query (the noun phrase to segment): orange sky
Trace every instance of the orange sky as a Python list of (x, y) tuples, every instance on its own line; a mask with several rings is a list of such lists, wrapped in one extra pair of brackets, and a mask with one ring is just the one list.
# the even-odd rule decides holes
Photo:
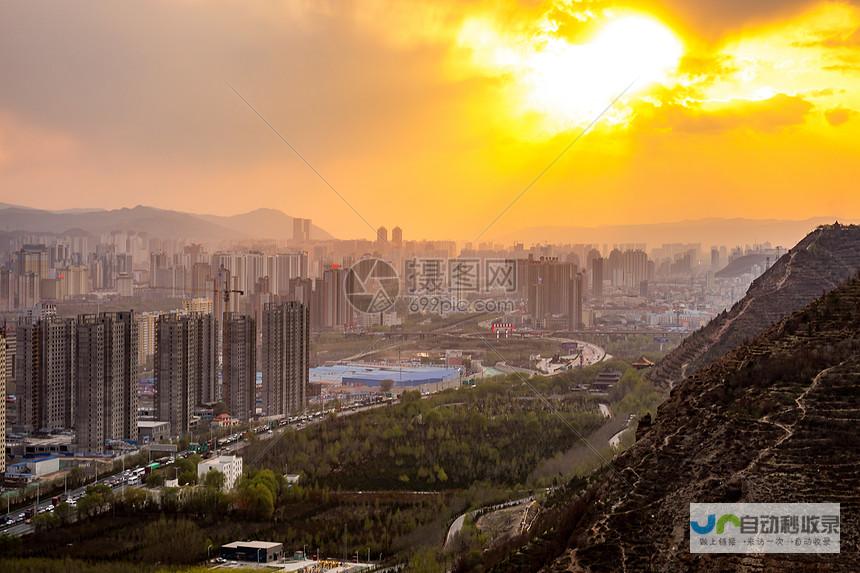
[(0, 10), (0, 201), (45, 208), (154, 206), (222, 215), (268, 206), (309, 218), (339, 237), (370, 237), (370, 230), (230, 90), (233, 85), (372, 225), (403, 226), (406, 236), (471, 240), (631, 82), (635, 85), (486, 233), (486, 238), (508, 236), (517, 228), (659, 222), (713, 216), (797, 219), (820, 215), (860, 218), (860, 49), (860, 6), (857, 2), (633, 0), (480, 1), (383, 0), (314, 2), (213, 2), (178, 0), (113, 3), (4, 2)]

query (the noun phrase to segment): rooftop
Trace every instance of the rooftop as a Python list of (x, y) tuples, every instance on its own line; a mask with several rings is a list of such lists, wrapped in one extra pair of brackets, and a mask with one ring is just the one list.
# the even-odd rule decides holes
[(236, 541), (224, 545), (221, 547), (232, 548), (249, 547), (255, 549), (273, 549), (282, 546), (282, 543), (263, 541)]
[(216, 457), (205, 460), (199, 463), (202, 465), (213, 465), (220, 464), (233, 463), (238, 460), (241, 459), (240, 456), (230, 455), (222, 455)]
[(140, 428), (153, 428), (168, 424), (169, 422), (165, 421), (151, 420), (139, 420), (136, 425)]

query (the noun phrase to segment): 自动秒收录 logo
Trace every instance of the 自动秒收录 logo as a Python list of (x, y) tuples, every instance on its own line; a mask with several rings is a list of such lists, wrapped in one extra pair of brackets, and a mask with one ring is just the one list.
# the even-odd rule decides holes
[(689, 525), (689, 540), (691, 553), (840, 553), (840, 504), (828, 502), (813, 503), (803, 502), (776, 502), (699, 503), (691, 502), (688, 521)]
[(702, 535), (707, 535), (716, 529), (716, 534), (723, 534), (727, 524), (731, 524), (738, 528), (741, 526), (741, 520), (736, 516), (732, 514), (723, 514), (718, 520), (715, 514), (709, 514), (706, 518), (706, 522), (703, 526), (697, 521), (690, 519), (690, 528), (696, 533)]

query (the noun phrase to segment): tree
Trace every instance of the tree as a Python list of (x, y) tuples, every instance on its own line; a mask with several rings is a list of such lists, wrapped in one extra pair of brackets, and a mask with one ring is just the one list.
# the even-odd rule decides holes
[(394, 380), (388, 379), (386, 379), (380, 382), (380, 390), (383, 392), (390, 392), (394, 385)]
[(260, 483), (249, 483), (242, 488), (238, 494), (238, 504), (243, 511), (250, 517), (255, 519), (264, 520), (270, 519), (274, 512), (274, 500), (270, 490), (264, 485)]
[(70, 523), (72, 518), (73, 513), (71, 506), (67, 502), (63, 501), (55, 508), (54, 513), (59, 521), (59, 525), (64, 525)]
[(432, 549), (426, 548), (422, 548), (412, 555), (407, 566), (406, 570), (412, 573), (442, 573), (445, 569), (439, 561), (436, 554)]
[(147, 494), (144, 490), (137, 488), (130, 488), (125, 493), (122, 501), (124, 506), (134, 511), (139, 510), (145, 507), (148, 500)]
[(163, 486), (165, 481), (165, 477), (163, 472), (157, 471), (152, 471), (146, 478), (146, 482), (147, 487), (153, 488)]
[(84, 471), (78, 466), (74, 466), (69, 472), (67, 476), (68, 485), (72, 487), (78, 487), (83, 483), (84, 479)]
[(31, 522), (37, 531), (42, 531), (53, 528), (59, 525), (59, 518), (52, 512), (46, 512), (35, 515), (32, 519)]
[(81, 517), (91, 517), (96, 515), (101, 512), (105, 505), (105, 497), (99, 493), (89, 493), (89, 492), (80, 498), (77, 504), (78, 515)]
[(208, 488), (214, 489), (219, 491), (223, 489), (226, 481), (226, 477), (222, 472), (215, 470), (211, 470), (206, 473), (202, 484)]

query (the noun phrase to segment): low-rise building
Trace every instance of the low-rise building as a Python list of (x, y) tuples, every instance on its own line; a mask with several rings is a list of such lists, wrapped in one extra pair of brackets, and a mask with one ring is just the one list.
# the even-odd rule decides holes
[(232, 561), (239, 561), (261, 563), (268, 563), (275, 562), (283, 558), (284, 552), (282, 543), (259, 541), (238, 541), (223, 545), (219, 550), (219, 554), (221, 558)]
[(55, 456), (42, 456), (33, 458), (26, 458), (20, 462), (9, 465), (6, 470), (7, 477), (22, 479), (26, 481), (39, 478), (46, 475), (58, 472), (60, 469), (60, 459)]
[(602, 392), (610, 391), (622, 378), (622, 372), (615, 370), (609, 370), (607, 371), (603, 371), (597, 374), (590, 386), (592, 390)]
[(158, 443), (164, 441), (168, 441), (170, 437), (170, 427), (169, 422), (165, 421), (149, 420), (142, 420), (137, 422), (139, 440), (141, 444)]
[(228, 491), (234, 488), (239, 479), (242, 475), (243, 467), (243, 461), (241, 457), (230, 455), (223, 455), (206, 460), (198, 464), (197, 470), (198, 478), (198, 482), (202, 483), (207, 473), (211, 471), (220, 471), (225, 477), (223, 489)]

